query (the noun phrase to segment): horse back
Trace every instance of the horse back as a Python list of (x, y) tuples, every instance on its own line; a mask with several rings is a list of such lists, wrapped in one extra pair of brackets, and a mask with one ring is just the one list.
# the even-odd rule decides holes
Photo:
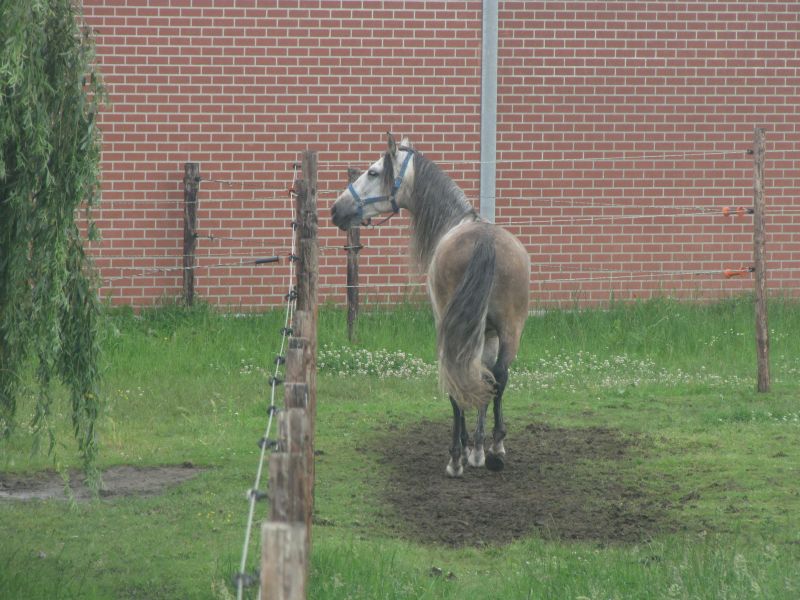
[(459, 285), (468, 266), (478, 239), (488, 234), (494, 241), (496, 258), (493, 283), (487, 318), (487, 329), (491, 328), (499, 331), (511, 329), (515, 338), (519, 336), (528, 313), (530, 290), (530, 259), (526, 249), (514, 235), (499, 226), (480, 221), (461, 223), (446, 234), (438, 244), (428, 271), (428, 285), (432, 303), (437, 317), (442, 314)]

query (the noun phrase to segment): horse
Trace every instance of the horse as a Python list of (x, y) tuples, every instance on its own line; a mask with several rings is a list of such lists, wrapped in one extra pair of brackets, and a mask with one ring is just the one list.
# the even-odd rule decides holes
[[(395, 214), (404, 208), (411, 216), (411, 254), (416, 264), (427, 276), (427, 289), (436, 322), (439, 377), (443, 389), (448, 393), (453, 413), (452, 440), (445, 474), (451, 477), (462, 477), (464, 463), (498, 472), (504, 468), (506, 428), (502, 408), (503, 393), (507, 385), (509, 368), (517, 353), (529, 306), (530, 258), (523, 244), (508, 231), (481, 218), (469, 202), (464, 193), (436, 164), (414, 149), (404, 137), (399, 146), (388, 132), (388, 148), (384, 155), (343, 191), (331, 207), (332, 222), (342, 230), (365, 223), (380, 214)], [(491, 447), (484, 451), (485, 421), (490, 400), (493, 404), (494, 423)], [(471, 445), (466, 425), (465, 410), (477, 408), (477, 424)]]

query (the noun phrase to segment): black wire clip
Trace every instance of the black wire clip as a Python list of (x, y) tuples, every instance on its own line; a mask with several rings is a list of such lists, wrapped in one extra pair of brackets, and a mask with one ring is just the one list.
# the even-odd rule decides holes
[(255, 489), (250, 489), (247, 493), (247, 499), (253, 499), (257, 501), (262, 500), (267, 498), (268, 496), (267, 492)]
[(269, 386), (274, 387), (283, 383), (283, 380), (275, 376), (270, 376), (268, 380)]
[(285, 337), (290, 337), (293, 333), (293, 329), (289, 327), (284, 327), (280, 330), (281, 334)]
[(279, 444), (280, 443), (276, 440), (271, 439), (264, 437), (258, 441), (258, 446), (262, 449), (268, 448), (274, 450), (278, 448)]
[(232, 580), (234, 586), (238, 588), (240, 584), (244, 588), (252, 587), (260, 583), (260, 571), (257, 570), (254, 574), (239, 572), (233, 575)]
[(290, 301), (296, 300), (298, 297), (298, 293), (296, 289), (297, 288), (292, 288), (291, 291), (284, 296), (285, 300)]

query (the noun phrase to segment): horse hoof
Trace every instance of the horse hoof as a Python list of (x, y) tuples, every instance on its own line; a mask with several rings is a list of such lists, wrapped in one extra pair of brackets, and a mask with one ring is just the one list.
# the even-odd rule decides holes
[(485, 455), (483, 450), (472, 449), (469, 453), (468, 458), (468, 464), (472, 467), (480, 467), (484, 466), (485, 462)]
[(462, 477), (463, 473), (463, 466), (459, 464), (457, 469), (453, 468), (452, 464), (448, 464), (446, 468), (446, 476), (453, 478), (458, 478)]
[(504, 459), (503, 455), (497, 454), (487, 454), (485, 461), (485, 465), (488, 470), (495, 472), (502, 471), (504, 468)]

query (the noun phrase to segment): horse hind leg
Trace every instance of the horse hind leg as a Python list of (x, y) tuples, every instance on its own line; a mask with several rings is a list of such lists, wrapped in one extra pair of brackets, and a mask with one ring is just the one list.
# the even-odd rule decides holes
[(453, 419), (452, 438), (450, 450), (450, 460), (446, 468), (446, 474), (450, 477), (461, 477), (463, 474), (463, 450), (466, 446), (467, 441), (466, 436), (465, 417), (463, 412), (451, 395), (450, 400), (453, 410)]
[[(488, 403), (478, 406), (478, 413), (477, 424), (474, 436), (474, 446), (468, 450), (468, 465), (475, 467), (483, 467), (485, 464), (486, 456), (484, 448), (485, 434), (485, 424), (488, 407)], [(496, 364), (498, 356), (499, 342), (497, 335), (487, 332), (482, 353), (482, 364), (488, 368)], [(487, 378), (487, 382), (494, 387), (495, 382)]]
[(468, 432), (466, 424), (465, 411), (464, 409), (460, 409), (460, 414), (459, 418), (460, 424), (460, 437), (462, 452), (461, 457), (461, 461), (462, 467), (466, 462), (469, 446), (469, 441)]
[(487, 403), (478, 408), (478, 415), (477, 424), (473, 440), (474, 444), (472, 448), (468, 449), (468, 464), (473, 467), (480, 467), (484, 466), (485, 462), (484, 441), (485, 437), (485, 423), (488, 406)]
[(495, 393), (493, 401), (494, 425), (492, 435), (493, 441), (492, 446), (487, 455), (485, 464), (488, 469), (494, 471), (501, 471), (504, 467), (506, 453), (503, 440), (506, 436), (506, 429), (502, 411), (502, 401), (503, 395), (508, 379), (508, 366), (498, 362), (492, 371), (495, 377)]

